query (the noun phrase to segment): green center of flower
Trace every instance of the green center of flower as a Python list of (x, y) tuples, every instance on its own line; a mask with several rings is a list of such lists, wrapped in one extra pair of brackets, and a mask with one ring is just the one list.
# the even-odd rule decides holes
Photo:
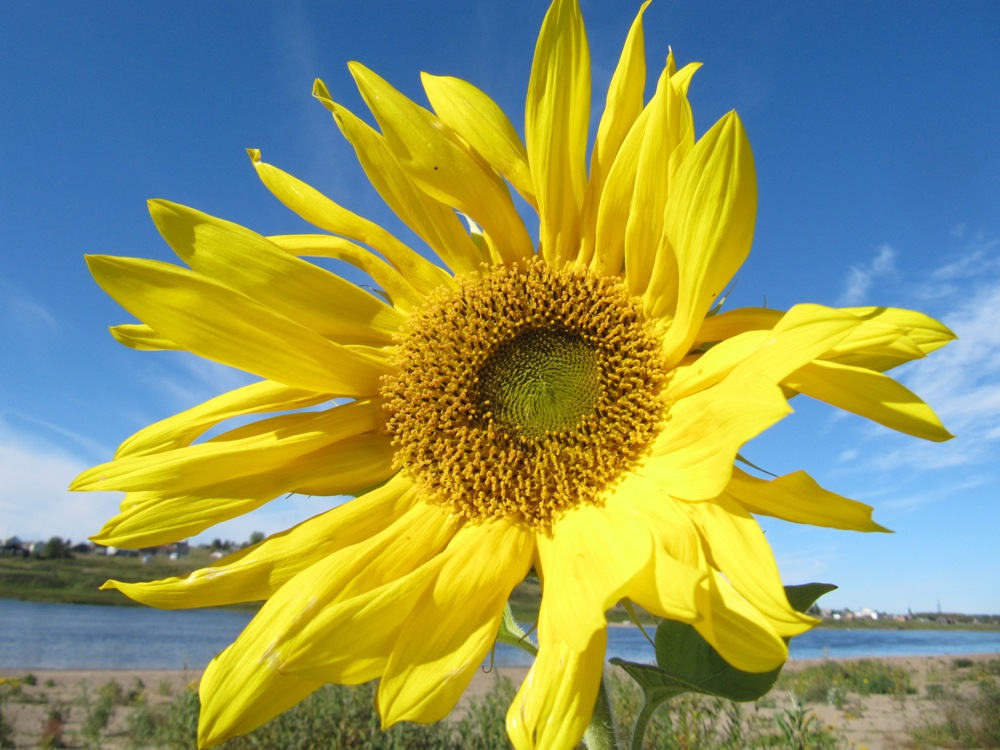
[(658, 336), (642, 314), (640, 303), (618, 278), (600, 277), (568, 267), (557, 270), (535, 257), (525, 265), (498, 266), (455, 278), (456, 285), (439, 289), (412, 317), (394, 349), (395, 373), (384, 378), (381, 391), (386, 416), (385, 425), (396, 450), (395, 465), (413, 478), (427, 500), (444, 504), (472, 521), (508, 516), (538, 527), (548, 527), (560, 512), (583, 503), (601, 503), (605, 493), (644, 457), (664, 420), (662, 389), (666, 375)]
[(587, 415), (592, 414), (599, 398), (600, 369), (598, 353), (576, 334), (559, 330), (527, 330), (499, 346), (485, 361), (479, 372), (478, 400), (482, 408), (507, 429), (525, 436), (540, 437), (548, 433), (562, 433), (573, 428)]

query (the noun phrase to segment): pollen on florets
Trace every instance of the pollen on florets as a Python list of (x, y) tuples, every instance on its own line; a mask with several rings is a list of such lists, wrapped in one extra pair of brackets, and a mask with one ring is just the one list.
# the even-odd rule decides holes
[(643, 457), (665, 418), (661, 394), (666, 375), (658, 338), (622, 281), (567, 267), (556, 270), (538, 258), (521, 265), (498, 266), (456, 278), (457, 288), (441, 289), (411, 319), (395, 348), (396, 372), (382, 381), (387, 430), (392, 437), (398, 468), (412, 475), (430, 502), (444, 503), (471, 521), (503, 516), (517, 518), (534, 525), (547, 526), (560, 511), (584, 503), (599, 503), (602, 493)]

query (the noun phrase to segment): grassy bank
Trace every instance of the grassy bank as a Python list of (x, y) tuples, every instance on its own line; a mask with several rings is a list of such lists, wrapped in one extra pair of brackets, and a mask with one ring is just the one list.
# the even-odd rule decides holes
[(147, 558), (91, 554), (55, 559), (28, 557), (0, 557), (0, 598), (45, 602), (116, 605), (130, 605), (134, 602), (116, 592), (99, 591), (99, 587), (108, 579), (131, 582), (186, 575), (195, 569), (211, 563), (210, 552), (204, 549), (195, 549), (188, 555), (172, 560), (162, 554)]

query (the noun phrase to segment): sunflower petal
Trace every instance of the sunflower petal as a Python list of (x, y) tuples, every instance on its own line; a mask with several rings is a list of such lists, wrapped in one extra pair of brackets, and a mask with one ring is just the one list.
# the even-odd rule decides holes
[(731, 112), (714, 125), (697, 143), (678, 167), (666, 206), (665, 231), (677, 256), (679, 278), (676, 315), (665, 336), (664, 350), (670, 362), (676, 362), (686, 355), (711, 304), (723, 290), (748, 255), (754, 231), (757, 197), (755, 170), (749, 143), (738, 116)]
[(199, 689), (201, 707), (197, 735), (197, 748), (211, 748), (235, 736), (250, 732), (297, 704), (324, 685), (322, 682), (304, 680), (262, 669), (241, 676), (244, 680), (238, 682), (230, 678), (230, 672), (220, 665), (233, 663), (228, 656), (235, 646), (231, 645), (210, 663), (201, 678)]
[[(441, 553), (461, 527), (460, 519), (441, 508), (418, 502), (404, 515), (378, 535), (335, 553), (313, 566), (323, 581), (312, 589), (313, 598), (318, 597), (319, 606), (308, 618), (295, 620), (281, 639), (281, 670), (301, 677), (345, 684), (355, 684), (373, 679), (384, 672), (391, 652), (407, 623), (413, 609), (427, 587), (431, 586), (448, 558)], [(297, 586), (298, 577), (277, 592), (280, 597), (288, 586)], [(301, 601), (309, 592), (307, 588), (295, 601)]]
[(378, 704), (384, 728), (399, 721), (433, 722), (444, 718), (452, 709), (495, 641), (505, 602), (513, 588), (525, 578), (531, 566), (533, 547), (531, 535), (508, 520), (498, 520), (460, 530), (443, 554), (447, 559), (433, 583), (417, 602), (393, 651), (379, 685)]
[[(210, 664), (201, 682), (202, 708), (198, 735), (202, 744), (216, 744), (234, 735), (251, 731), (318, 687), (322, 682), (283, 671), (290, 657), (305, 640), (306, 632), (328, 624), (332, 614), (343, 611), (343, 604), (418, 569), (441, 548), (455, 531), (442, 510), (419, 504), (375, 537), (332, 554), (293, 577), (270, 598), (235, 642)], [(408, 610), (406, 600), (397, 597), (390, 602), (395, 608), (380, 620), (366, 621), (367, 627), (358, 628), (356, 619), (348, 622), (353, 638), (342, 639), (343, 649), (330, 649), (330, 644), (339, 641), (330, 628), (317, 656), (355, 655), (352, 668), (363, 677), (371, 672), (363, 667), (364, 657), (359, 651), (380, 634), (397, 632)], [(289, 699), (275, 699), (279, 688), (293, 691)], [(386, 653), (373, 655), (375, 663), (384, 665)], [(414, 585), (409, 590), (419, 592), (422, 587)], [(386, 554), (391, 545), (396, 553)], [(263, 703), (260, 696), (272, 699)]]
[(782, 665), (788, 657), (787, 644), (776, 633), (767, 619), (753, 606), (718, 572), (711, 570), (705, 608), (705, 617), (692, 625), (719, 653), (727, 662), (738, 669), (753, 673), (768, 672)]
[(586, 167), (586, 150), (591, 101), (590, 57), (584, 26), (577, 0), (555, 0), (546, 13), (535, 49), (525, 109), (525, 128), (527, 152), (537, 198), (540, 218), (539, 253), (552, 264), (557, 265), (575, 259), (579, 249), (579, 220), (587, 180)]
[[(572, 748), (578, 745), (590, 721), (602, 677), (608, 632), (602, 628), (595, 632), (583, 651), (573, 649), (549, 621), (541, 620), (539, 626), (539, 653), (508, 710), (506, 724), (507, 732), (516, 750), (535, 750), (549, 748)], [(544, 597), (542, 607), (546, 606)]]
[(333, 101), (321, 82), (317, 82), (313, 94), (331, 111), (340, 130), (352, 146), (369, 180), (392, 210), (445, 261), (453, 271), (463, 273), (477, 269), (482, 257), (458, 218), (450, 207), (431, 197), (417, 187), (398, 162), (383, 137), (349, 110)]
[[(626, 280), (633, 294), (642, 295), (646, 293), (658, 254), (664, 222), (664, 210), (672, 185), (670, 166), (674, 150), (681, 143), (681, 111), (684, 105), (683, 98), (671, 82), (669, 67), (664, 69), (658, 82), (656, 92), (649, 104), (649, 117), (641, 146), (631, 208), (626, 229), (625, 248)], [(676, 283), (676, 273), (671, 273), (668, 278), (656, 278), (649, 293), (654, 297), (659, 296), (662, 288), (668, 287), (672, 290)], [(673, 272), (674, 266), (672, 262), (667, 266)], [(650, 307), (659, 307), (655, 302)]]
[(788, 602), (772, 552), (757, 522), (737, 503), (723, 495), (714, 500), (702, 503), (692, 503), (685, 506), (701, 532), (712, 565), (720, 571), (740, 594), (768, 619), (775, 632), (782, 637), (793, 637), (810, 629), (819, 621), (798, 612)]
[(340, 343), (391, 344), (405, 319), (400, 313), (374, 296), (336, 275), (311, 263), (303, 261), (279, 249), (263, 237), (241, 226), (180, 205), (162, 201), (149, 201), (150, 213), (160, 233), (181, 259), (195, 271), (246, 295), (290, 319)]
[(597, 211), (596, 244), (589, 268), (598, 275), (619, 275), (623, 268), (626, 230), (635, 184), (639, 156), (650, 112), (648, 106), (637, 117), (611, 164)]
[(122, 512), (110, 520), (93, 539), (103, 544), (129, 548), (137, 548), (167, 543), (192, 536), (220, 522), (248, 512), (284, 494), (290, 493), (338, 495), (360, 493), (392, 476), (393, 450), (383, 436), (363, 435), (346, 439), (290, 462), (279, 469), (263, 474), (252, 473), (235, 476), (214, 484), (180, 492), (129, 492), (122, 504)]
[(889, 376), (864, 368), (824, 361), (815, 361), (800, 368), (784, 380), (785, 384), (797, 391), (906, 434), (932, 441), (945, 441), (953, 438), (931, 408), (914, 393)]
[(250, 148), (248, 152), (260, 179), (279, 200), (309, 223), (332, 233), (344, 236), (371, 247), (380, 253), (412, 284), (426, 295), (450, 279), (447, 273), (401, 242), (382, 227), (347, 210), (302, 181), (271, 165), (261, 161), (260, 150)]
[(148, 351), (175, 350), (182, 349), (178, 345), (161, 335), (145, 324), (124, 324), (110, 327), (109, 330), (116, 341), (132, 349)]
[(342, 396), (364, 396), (376, 393), (385, 368), (374, 360), (328, 340), (238, 292), (193, 272), (156, 261), (88, 255), (88, 266), (100, 286), (127, 310), (163, 335), (194, 354), (294, 387)]
[(743, 444), (777, 422), (791, 411), (779, 388), (761, 376), (729, 378), (714, 386), (674, 403), (669, 409), (667, 427), (653, 445), (651, 457), (639, 472), (656, 480), (674, 497), (695, 500), (716, 497), (724, 490), (730, 479), (737, 453)]
[(329, 399), (328, 395), (289, 387), (272, 381), (265, 380), (224, 393), (197, 406), (147, 426), (123, 442), (116, 452), (116, 458), (150, 454), (188, 445), (204, 432), (222, 421), (235, 417), (277, 411), (286, 411), (313, 406)]
[(608, 504), (615, 509), (620, 504), (625, 512), (632, 512), (649, 531), (653, 540), (653, 553), (644, 572), (634, 577), (625, 593), (628, 598), (654, 615), (690, 623), (701, 617), (699, 610), (699, 590), (705, 586), (707, 565), (700, 537), (690, 517), (678, 509), (678, 502), (669, 496), (655, 483), (646, 478), (633, 475), (625, 480)]
[(762, 331), (769, 330), (775, 327), (785, 313), (780, 310), (765, 308), (739, 308), (732, 310), (718, 313), (704, 319), (694, 341), (695, 344), (719, 342), (749, 331)]
[(581, 247), (578, 263), (585, 266), (590, 263), (594, 253), (596, 238), (597, 211), (610, 168), (632, 125), (643, 109), (643, 95), (646, 73), (642, 17), (651, 0), (647, 0), (642, 5), (630, 29), (619, 61), (610, 83), (605, 106), (598, 128), (591, 157), (590, 173), (584, 198), (580, 221)]
[(193, 608), (266, 600), (295, 575), (332, 554), (380, 533), (409, 509), (413, 502), (412, 483), (397, 476), (378, 489), (233, 554), (185, 576), (140, 583), (108, 581), (101, 589), (117, 589), (137, 602), (164, 609)]
[(369, 275), (378, 288), (379, 293), (385, 294), (396, 308), (406, 314), (423, 304), (425, 297), (400, 273), (393, 267), (364, 248), (343, 238), (324, 235), (308, 234), (310, 235), (287, 235), (269, 236), (267, 239), (283, 250), (299, 257), (307, 256), (333, 258), (350, 264)]
[(508, 117), (492, 99), (472, 84), (454, 77), (438, 76), (422, 73), (421, 77), (428, 99), (441, 121), (463, 138), (498, 172), (503, 175), (529, 204), (538, 208), (528, 164), (526, 149)]
[(572, 648), (583, 653), (594, 633), (606, 627), (605, 611), (622, 598), (634, 577), (648, 565), (652, 552), (651, 536), (639, 518), (631, 514), (617, 512), (591, 505), (582, 505), (566, 512), (554, 524), (550, 535), (539, 535), (537, 543), (544, 593), (542, 602), (548, 602), (549, 617), (552, 624)]
[(387, 143), (399, 163), (418, 186), (430, 196), (471, 216), (498, 247), (502, 260), (510, 262), (530, 256), (533, 251), (531, 240), (502, 179), (455, 134), (428, 111), (413, 102), (374, 73), (358, 63), (351, 63), (350, 69), (362, 95), (381, 127)]
[(756, 478), (738, 469), (734, 469), (732, 480), (726, 489), (727, 493), (752, 513), (769, 516), (792, 522), (839, 529), (872, 532), (877, 531), (886, 532), (890, 531), (872, 520), (872, 507), (824, 489), (802, 470), (770, 480)]
[(262, 474), (280, 469), (291, 461), (319, 449), (328, 447), (348, 437), (378, 429), (381, 402), (350, 402), (326, 411), (284, 415), (260, 421), (205, 442), (147, 455), (129, 455), (92, 468), (82, 473), (70, 486), (75, 490), (140, 490), (177, 491), (209, 485), (229, 477)]

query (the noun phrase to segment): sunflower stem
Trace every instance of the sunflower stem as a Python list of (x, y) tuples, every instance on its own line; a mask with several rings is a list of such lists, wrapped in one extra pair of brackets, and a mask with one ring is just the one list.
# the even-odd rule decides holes
[(584, 735), (584, 742), (589, 750), (619, 750), (609, 696), (606, 687), (606, 680), (602, 677), (591, 721)]

